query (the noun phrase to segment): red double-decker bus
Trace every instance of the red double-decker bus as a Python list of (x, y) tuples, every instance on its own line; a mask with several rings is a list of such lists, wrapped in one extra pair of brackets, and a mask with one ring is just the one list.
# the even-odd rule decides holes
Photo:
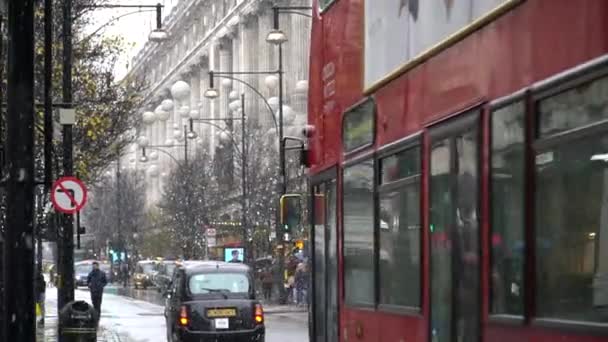
[(405, 342), (608, 341), (608, 0), (315, 0), (313, 16), (309, 97), (309, 137), (313, 207), (311, 234), (313, 253), (312, 341)]

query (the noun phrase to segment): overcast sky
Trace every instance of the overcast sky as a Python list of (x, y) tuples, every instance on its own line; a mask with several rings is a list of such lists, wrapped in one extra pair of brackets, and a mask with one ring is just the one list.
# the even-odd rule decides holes
[[(127, 45), (127, 50), (116, 65), (115, 74), (118, 80), (122, 79), (128, 71), (127, 67), (131, 62), (132, 57), (138, 53), (148, 39), (149, 32), (154, 29), (156, 25), (156, 15), (153, 9), (141, 9), (142, 11), (149, 10), (153, 12), (147, 12), (137, 13), (139, 8), (114, 8), (112, 9), (96, 9), (93, 15), (94, 22), (89, 28), (87, 34), (94, 32), (113, 18), (133, 12), (136, 13), (127, 15), (104, 28), (99, 33), (99, 35), (112, 36), (120, 36), (124, 38)], [(190, 0), (110, 0), (108, 4), (135, 5), (155, 5), (158, 1), (165, 6), (163, 9), (163, 18), (167, 15), (175, 4), (179, 1), (192, 1)]]

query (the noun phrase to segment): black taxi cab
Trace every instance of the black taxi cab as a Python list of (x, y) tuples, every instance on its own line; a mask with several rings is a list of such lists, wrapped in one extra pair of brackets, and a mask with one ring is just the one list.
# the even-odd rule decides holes
[(171, 285), (166, 293), (165, 313), (167, 332), (167, 341), (172, 342), (265, 342), (265, 335), (264, 316), (262, 306), (255, 296), (254, 279), (252, 270), (246, 265), (238, 263), (230, 263), (205, 261), (193, 263), (184, 263), (175, 270)]

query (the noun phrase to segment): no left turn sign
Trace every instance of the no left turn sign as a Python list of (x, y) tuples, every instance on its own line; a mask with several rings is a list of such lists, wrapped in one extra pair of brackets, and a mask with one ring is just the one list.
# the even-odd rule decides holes
[(83, 182), (75, 177), (63, 177), (55, 181), (52, 188), (51, 195), (51, 200), (56, 210), (66, 214), (72, 214), (81, 210), (85, 205), (87, 197), (87, 191)]

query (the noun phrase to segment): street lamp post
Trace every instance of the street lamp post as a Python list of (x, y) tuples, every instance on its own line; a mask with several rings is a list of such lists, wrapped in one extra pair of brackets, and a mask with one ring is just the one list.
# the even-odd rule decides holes
[[(190, 118), (190, 130), (188, 134), (188, 139), (195, 139), (197, 136), (193, 129), (193, 123), (195, 122), (210, 125), (224, 131), (221, 127), (212, 123), (214, 121), (241, 121), (241, 147), (240, 151), (237, 150), (241, 158), (241, 184), (242, 188), (241, 207), (241, 220), (243, 243), (246, 247), (246, 253), (251, 253), (248, 241), (246, 208), (247, 194), (247, 183), (246, 174), (247, 170), (246, 129), (245, 100), (245, 95), (241, 94), (240, 100), (241, 112), (240, 118), (226, 117), (228, 118)], [(233, 146), (237, 147), (233, 136), (231, 136)], [(246, 261), (252, 255), (246, 255)]]
[[(285, 154), (283, 130), (283, 72), (283, 55), (282, 44), (288, 41), (286, 34), (280, 29), (280, 20), (279, 22), (280, 12), (311, 17), (310, 15), (299, 11), (312, 9), (312, 7), (296, 6), (273, 6), (273, 30), (268, 35), (266, 39), (268, 43), (278, 46), (278, 76), (279, 98), (279, 114), (280, 128), (279, 137), (280, 151), (281, 187), (281, 195), (285, 194), (287, 190), (286, 170), (285, 161)], [(277, 221), (276, 230), (277, 238), (280, 242), (281, 250), (279, 254), (279, 272), (283, 278), (285, 263), (285, 239), (283, 236), (283, 228)], [(280, 292), (280, 302), (286, 301), (286, 292), (284, 286), (279, 286)]]
[[(58, 284), (58, 310), (62, 309), (64, 305), (74, 300), (74, 258), (73, 217), (65, 214), (63, 222), (62, 233), (58, 239), (59, 245), (58, 271), (60, 271), (60, 276)], [(63, 103), (68, 108), (73, 108), (72, 97), (72, 62), (73, 58), (72, 25), (72, 0), (64, 0), (63, 5)], [(157, 29), (152, 32), (149, 39), (155, 42), (165, 41), (168, 37), (162, 26), (162, 5), (159, 3), (155, 5), (104, 5), (90, 6), (94, 8), (127, 8), (131, 7), (144, 8), (155, 8), (157, 13)], [(72, 125), (68, 124), (63, 126), (63, 161), (64, 175), (70, 177), (73, 173), (73, 148)], [(48, 127), (50, 117), (48, 109), (51, 97), (47, 94), (46, 99), (47, 115), (45, 123)], [(52, 47), (52, 39), (45, 39), (45, 50), (50, 51)], [(47, 130), (46, 135), (51, 133)]]

